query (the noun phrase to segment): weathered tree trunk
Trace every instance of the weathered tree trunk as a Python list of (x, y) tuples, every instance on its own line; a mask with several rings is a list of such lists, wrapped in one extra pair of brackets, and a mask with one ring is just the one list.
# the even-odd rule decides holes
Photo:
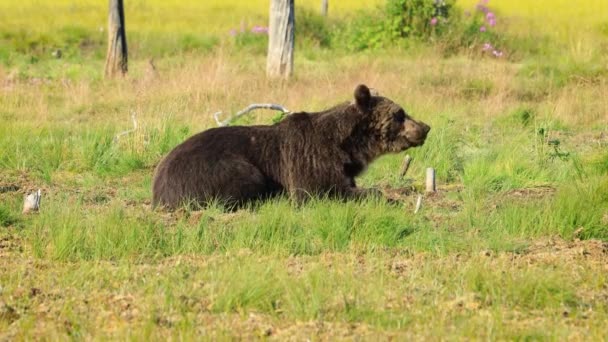
[(269, 23), (269, 41), (267, 61), (267, 76), (273, 78), (289, 78), (293, 71), (294, 37), (295, 20), (294, 9), (294, 0), (271, 0)]
[(109, 0), (108, 42), (108, 47), (105, 68), (105, 73), (106, 77), (114, 77), (119, 71), (121, 75), (127, 74), (127, 46), (125, 28), (123, 1), (121, 0)]
[(327, 16), (328, 12), (328, 0), (322, 0), (321, 9), (321, 15), (323, 16)]

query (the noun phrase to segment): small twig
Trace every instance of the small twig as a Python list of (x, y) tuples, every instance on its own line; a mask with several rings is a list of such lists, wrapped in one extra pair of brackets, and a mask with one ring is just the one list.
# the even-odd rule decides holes
[(412, 157), (410, 155), (406, 155), (402, 168), (400, 175), (400, 179), (402, 179), (404, 177), (408, 170), (411, 162), (412, 161)]
[(284, 107), (280, 105), (276, 104), (252, 104), (244, 109), (238, 112), (234, 115), (225, 120), (221, 121), (219, 117), (222, 113), (221, 111), (213, 114), (215, 120), (218, 126), (222, 127), (230, 124), (234, 120), (248, 113), (253, 110), (258, 109), (269, 109), (282, 111), (284, 113), (289, 113), (290, 111)]
[(417, 214), (421, 208), (422, 204), (422, 199), (423, 199), (422, 195), (418, 195), (417, 201), (415, 209), (414, 214)]
[(120, 133), (115, 136), (114, 140), (115, 142), (119, 140), (121, 136), (129, 134), (137, 130), (138, 126), (136, 118), (136, 113), (132, 111), (131, 116), (133, 125), (133, 129), (127, 130)]

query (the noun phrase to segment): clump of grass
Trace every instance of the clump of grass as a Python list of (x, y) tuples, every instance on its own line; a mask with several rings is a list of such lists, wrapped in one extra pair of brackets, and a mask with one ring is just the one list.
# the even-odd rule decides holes
[(315, 11), (305, 8), (297, 8), (295, 21), (296, 25), (295, 31), (296, 30), (298, 38), (296, 41), (302, 48), (312, 47), (323, 48), (328, 48), (332, 46), (332, 41), (333, 37), (332, 32), (339, 24), (330, 18), (324, 17)]
[[(468, 217), (469, 221), (465, 224), (471, 227), (481, 227), (483, 234), (489, 241), (495, 239), (508, 239), (514, 237), (529, 239), (554, 233), (566, 238), (571, 238), (574, 231), (582, 227), (583, 231), (578, 237), (602, 239), (607, 239), (605, 224), (601, 220), (608, 200), (605, 195), (596, 190), (605, 185), (606, 179), (602, 178), (594, 178), (593, 181), (582, 182), (574, 181), (571, 185), (561, 188), (556, 194), (539, 192), (536, 199), (532, 200), (511, 195), (504, 200), (500, 199), (506, 195), (481, 198), (472, 196), (470, 200), (465, 200), (465, 209), (461, 218)], [(474, 215), (475, 211), (483, 210), (484, 207), (494, 208), (485, 216)], [(466, 213), (471, 209), (470, 216)], [(479, 205), (480, 200), (484, 205)]]
[[(66, 208), (61, 205), (49, 203), (33, 225), (32, 229), (28, 234), (32, 240), (35, 252), (38, 257), (47, 257), (60, 260), (80, 260), (103, 259), (108, 260), (139, 256), (161, 256), (169, 253), (168, 240), (169, 235), (163, 232), (164, 227), (151, 221), (138, 220), (116, 204), (111, 205), (104, 211), (103, 222), (97, 221), (95, 217), (87, 216), (85, 208), (81, 204), (73, 203)], [(52, 197), (47, 200), (53, 202), (61, 201), (61, 197)]]
[(14, 225), (19, 222), (19, 220), (13, 213), (8, 206), (0, 205), (0, 227), (8, 227)]
[(608, 153), (604, 153), (599, 155), (593, 159), (591, 163), (598, 174), (608, 174)]
[(54, 174), (61, 171), (80, 172), (94, 172), (101, 175), (123, 175), (127, 173), (151, 167), (157, 160), (159, 156), (163, 155), (180, 142), (191, 132), (187, 126), (171, 124), (168, 119), (161, 127), (150, 129), (143, 128), (131, 135), (127, 135), (119, 141), (115, 140), (116, 129), (108, 127), (101, 127), (94, 130), (86, 129), (82, 131), (63, 127), (50, 130), (45, 128), (32, 130), (21, 126), (13, 126), (11, 134), (0, 140), (0, 144), (6, 152), (0, 158), (0, 166), (11, 169), (26, 170), (35, 174), (46, 182), (51, 183)]
[(296, 210), (285, 198), (263, 204), (252, 211), (241, 211), (235, 216), (224, 214), (218, 207), (207, 209), (194, 221), (188, 215), (171, 224), (163, 223), (156, 214), (143, 215), (135, 210), (122, 209), (116, 201), (103, 201), (103, 207), (93, 215), (86, 215), (90, 202), (70, 202), (64, 197), (49, 198), (44, 211), (34, 221), (29, 236), (38, 256), (47, 256), (61, 260), (120, 259), (138, 257), (157, 257), (195, 253), (210, 254), (248, 249), (258, 253), (277, 255), (318, 255), (325, 252), (337, 252), (360, 251), (364, 253), (390, 248), (410, 248), (414, 250), (426, 250), (439, 253), (466, 248), (460, 237), (449, 237), (449, 230), (445, 228), (429, 229), (430, 222), (423, 218), (413, 217), (401, 207), (387, 204), (376, 200), (343, 203), (325, 199), (313, 200), (302, 208)]
[(530, 61), (520, 69), (519, 74), (522, 80), (528, 82), (532, 79), (539, 83), (540, 87), (551, 89), (558, 89), (570, 83), (594, 83), (608, 75), (608, 73), (605, 69), (598, 66), (598, 61), (593, 59), (586, 61), (582, 61), (574, 59), (566, 55), (559, 57), (555, 60), (550, 61), (546, 59)]
[[(519, 104), (514, 108), (509, 110), (503, 115), (497, 118), (494, 124), (506, 133), (510, 134), (514, 134), (518, 136), (522, 134), (522, 131), (527, 132), (531, 132), (534, 130), (534, 126), (538, 126), (538, 122), (540, 122), (538, 110), (537, 106), (533, 105), (527, 105)], [(546, 138), (546, 134), (540, 135)]]
[(463, 97), (467, 99), (478, 98), (483, 98), (489, 96), (491, 93), (493, 88), (493, 84), (490, 80), (484, 79), (471, 79), (466, 82), (461, 92)]

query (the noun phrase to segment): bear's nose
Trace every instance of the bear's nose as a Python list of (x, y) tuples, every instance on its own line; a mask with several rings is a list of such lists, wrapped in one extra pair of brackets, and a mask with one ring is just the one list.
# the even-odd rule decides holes
[(430, 131), (431, 127), (424, 123), (421, 123), (423, 130), (424, 134), (426, 135)]

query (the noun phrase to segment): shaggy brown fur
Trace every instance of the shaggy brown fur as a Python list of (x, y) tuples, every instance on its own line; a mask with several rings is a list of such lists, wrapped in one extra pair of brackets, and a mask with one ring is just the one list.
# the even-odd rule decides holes
[(366, 85), (359, 85), (354, 92), (355, 103), (344, 103), (320, 113), (293, 113), (273, 126), (241, 126), (214, 128), (192, 136), (169, 153), (157, 168), (153, 186), (153, 205), (174, 208), (188, 202), (202, 204), (215, 199), (230, 205), (239, 205), (252, 200), (267, 198), (286, 191), (291, 198), (299, 202), (306, 199), (309, 195), (327, 194), (344, 198), (356, 198), (367, 192), (356, 187), (355, 178), (377, 157), (385, 153), (398, 152), (423, 144), (430, 127), (409, 117), (401, 107), (389, 99), (379, 96), (372, 96)]

